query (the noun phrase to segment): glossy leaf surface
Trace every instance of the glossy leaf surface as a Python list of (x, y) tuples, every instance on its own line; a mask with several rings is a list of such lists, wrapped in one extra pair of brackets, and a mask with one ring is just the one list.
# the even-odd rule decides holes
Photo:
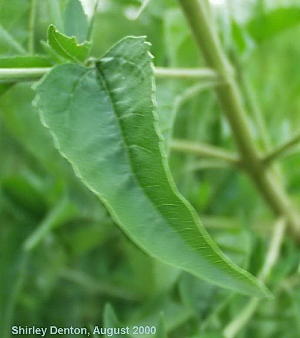
[(153, 73), (149, 45), (144, 38), (128, 37), (117, 44), (93, 67), (89, 68), (73, 64), (56, 66), (36, 87), (37, 95), (35, 104), (39, 109), (43, 123), (50, 129), (57, 147), (61, 153), (72, 165), (77, 175), (103, 202), (114, 220), (135, 243), (152, 257), (191, 273), (214, 284), (246, 294), (261, 296), (268, 296), (268, 291), (255, 278), (229, 261), (213, 242), (200, 222), (195, 211), (177, 190), (168, 167), (167, 160), (154, 109), (153, 96)]

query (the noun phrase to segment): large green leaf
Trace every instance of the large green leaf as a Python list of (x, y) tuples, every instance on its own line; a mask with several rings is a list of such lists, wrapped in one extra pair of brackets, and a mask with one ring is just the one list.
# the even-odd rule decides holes
[(94, 66), (89, 68), (74, 64), (58, 65), (34, 87), (37, 93), (35, 104), (39, 109), (43, 123), (50, 129), (57, 147), (61, 153), (72, 165), (77, 175), (104, 203), (114, 220), (137, 245), (154, 258), (187, 271), (214, 284), (246, 294), (258, 296), (268, 296), (268, 291), (260, 282), (226, 258), (212, 240), (200, 222), (196, 212), (178, 191), (171, 176), (162, 139), (158, 130), (153, 101), (153, 74), (149, 44), (145, 42), (145, 38), (128, 37), (117, 44), (100, 60)]

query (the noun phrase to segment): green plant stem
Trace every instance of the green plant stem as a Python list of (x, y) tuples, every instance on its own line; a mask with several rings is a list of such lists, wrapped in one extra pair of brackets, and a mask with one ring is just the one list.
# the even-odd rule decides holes
[(2, 82), (6, 82), (10, 83), (13, 82), (30, 81), (34, 81), (39, 79), (48, 72), (51, 68), (1, 68), (0, 71), (0, 83)]
[(185, 90), (175, 99), (176, 101), (175, 103), (177, 111), (180, 107), (183, 104), (189, 100), (195, 97), (196, 95), (205, 90), (212, 89), (217, 85), (219, 85), (213, 80), (207, 80), (205, 81), (201, 81), (192, 86), (189, 87)]
[(247, 323), (251, 317), (252, 317), (256, 310), (260, 302), (258, 298), (252, 298), (247, 304), (244, 309), (240, 312), (239, 316), (232, 321), (225, 329), (223, 333), (225, 338), (234, 338)]
[(155, 75), (157, 78), (172, 79), (186, 79), (188, 80), (193, 79), (197, 79), (214, 80), (217, 82), (221, 82), (221, 80), (217, 73), (213, 70), (208, 68), (190, 69), (189, 68), (185, 69), (181, 68), (168, 68), (156, 67), (155, 70)]
[(221, 170), (227, 169), (231, 169), (237, 167), (239, 168), (240, 163), (236, 163), (238, 164), (236, 166), (229, 162), (221, 161), (223, 160), (209, 159), (205, 159), (198, 161), (191, 165), (185, 167), (184, 172), (195, 171), (207, 170), (216, 169), (223, 169)]
[(142, 4), (135, 17), (134, 16), (134, 20), (137, 20), (139, 18), (146, 8), (150, 3), (151, 0), (144, 0), (142, 3)]
[[(272, 238), (270, 242), (266, 258), (263, 266), (258, 276), (258, 277), (262, 282), (266, 281), (272, 269), (276, 263), (278, 259), (280, 251), (281, 245), (283, 241), (286, 227), (286, 223), (285, 219), (281, 218), (276, 223), (274, 229)], [(249, 301), (245, 307), (235, 319), (227, 325), (223, 332), (226, 338), (234, 338), (245, 326), (249, 321), (257, 309), (261, 299), (255, 298)]]
[(251, 134), (251, 129), (248, 121), (239, 89), (233, 75), (232, 69), (223, 51), (213, 22), (209, 22), (209, 16), (206, 15), (207, 11), (206, 5), (202, 1), (194, 0), (178, 0), (189, 24), (199, 48), (202, 52), (208, 66), (216, 71), (223, 79), (226, 85), (215, 88), (220, 104), (229, 123), (239, 152), (241, 161), (245, 170), (256, 186), (260, 193), (277, 216), (283, 216), (288, 220), (289, 228), (293, 235), (300, 239), (300, 218), (292, 208), (291, 202), (284, 189), (276, 177), (271, 171), (266, 169), (262, 162), (258, 151)]
[(259, 274), (258, 273), (258, 278), (263, 281), (263, 282), (267, 280), (273, 267), (278, 259), (281, 245), (283, 241), (286, 228), (286, 223), (285, 219), (279, 219), (275, 224), (275, 225), (272, 237), (264, 264)]
[[(221, 80), (217, 73), (210, 69), (174, 69), (162, 68), (158, 67), (154, 69), (155, 78), (174, 79), (186, 79), (188, 80), (192, 79), (212, 81), (212, 83), (218, 84), (222, 84)], [(0, 82), (28, 81), (38, 80), (52, 68), (0, 68)]]
[(241, 164), (240, 163), (237, 155), (236, 155), (224, 150), (210, 145), (197, 143), (185, 140), (173, 139), (171, 142), (171, 149), (175, 151), (193, 154), (200, 156), (205, 157), (221, 160), (227, 163), (232, 166), (237, 167)]
[(281, 157), (288, 151), (293, 147), (299, 143), (300, 143), (300, 133), (299, 133), (296, 135), (291, 139), (287, 142), (281, 145), (268, 154), (262, 159), (263, 163), (267, 166), (269, 165), (275, 160)]

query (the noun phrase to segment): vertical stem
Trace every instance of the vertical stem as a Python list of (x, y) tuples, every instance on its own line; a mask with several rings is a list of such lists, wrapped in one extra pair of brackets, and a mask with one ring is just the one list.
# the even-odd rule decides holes
[(203, 54), (209, 67), (217, 71), (227, 84), (221, 87), (215, 89), (221, 106), (230, 125), (240, 156), (242, 162), (247, 173), (275, 214), (281, 216), (285, 217), (288, 221), (291, 232), (299, 238), (300, 236), (300, 219), (291, 207), (291, 203), (283, 188), (270, 170), (266, 170), (261, 160), (260, 155), (254, 142), (250, 131), (251, 129), (248, 121), (239, 89), (233, 75), (232, 69), (223, 51), (214, 25), (206, 14), (207, 10), (204, 2), (196, 0), (178, 0), (189, 24), (199, 48)]
[(233, 72), (229, 63), (221, 47), (217, 34), (214, 27), (208, 19), (204, 5), (196, 0), (179, 0), (180, 3), (184, 11), (198, 45), (203, 53), (207, 63), (211, 68), (217, 71), (227, 84), (220, 89), (217, 89), (217, 94), (221, 105), (231, 126), (236, 143), (240, 151), (241, 157), (247, 155), (246, 161), (257, 161), (259, 156), (253, 143), (242, 101), (236, 84), (233, 78)]

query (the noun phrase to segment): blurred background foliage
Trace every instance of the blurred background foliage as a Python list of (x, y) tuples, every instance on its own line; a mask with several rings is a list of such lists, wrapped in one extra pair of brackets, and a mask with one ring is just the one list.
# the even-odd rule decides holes
[[(124, 326), (143, 325), (156, 325), (159, 329), (157, 337), (183, 338), (215, 338), (223, 336), (225, 327), (237, 317), (248, 303), (249, 299), (220, 289), (151, 259), (132, 244), (113, 222), (103, 206), (76, 178), (69, 165), (58, 153), (47, 130), (41, 125), (37, 113), (31, 104), (33, 94), (30, 83), (13, 85), (0, 83), (0, 200), (1, 240), (0, 251), (0, 337), (10, 337), (11, 325), (36, 326), (109, 326), (122, 322)], [(263, 151), (279, 145), (298, 132), (300, 124), (300, 46), (298, 42), (300, 34), (300, 1), (233, 0), (223, 1), (214, 0), (212, 6), (222, 43), (233, 64), (252, 123), (255, 140)], [(175, 152), (170, 148), (170, 163), (175, 180), (180, 190), (195, 207), (207, 229), (225, 253), (237, 263), (255, 275), (263, 264), (274, 221), (272, 214), (248, 179), (237, 170), (194, 155)], [(152, 0), (141, 15), (135, 19), (141, 5), (139, 0), (100, 0), (93, 27), (91, 56), (99, 57), (114, 43), (126, 35), (147, 35), (156, 66), (165, 67), (204, 67), (204, 63), (196, 48), (183, 16), (174, 0)], [(165, 136), (207, 143), (234, 151), (235, 146), (228, 126), (221, 113), (212, 90), (196, 85), (195, 81), (157, 79), (157, 97), (161, 128)], [(0, 57), (45, 53), (40, 40), (46, 41), (47, 26), (52, 23), (61, 31), (84, 39), (83, 33), (88, 34), (85, 16), (78, 7), (70, 7), (76, 1), (52, 0), (45, 1), (23, 0), (0, 0)], [(275, 337), (296, 338), (300, 336), (299, 245), (287, 236), (284, 241), (279, 259), (267, 281), (275, 297), (272, 301), (263, 301), (237, 337)], [(280, 161), (280, 171), (290, 195), (299, 207), (300, 201), (300, 154), (299, 147)], [(33, 65), (50, 66), (54, 63), (52, 58), (37, 56)], [(85, 13), (92, 17), (94, 1), (83, 1)]]

